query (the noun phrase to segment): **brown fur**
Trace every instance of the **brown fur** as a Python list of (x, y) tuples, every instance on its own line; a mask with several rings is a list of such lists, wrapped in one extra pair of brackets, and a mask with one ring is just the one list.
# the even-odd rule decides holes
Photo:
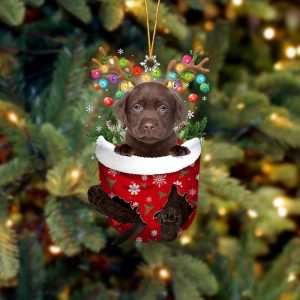
[(189, 151), (186, 147), (178, 146), (176, 140), (176, 136), (173, 127), (175, 122), (180, 123), (185, 120), (187, 113), (187, 109), (184, 102), (176, 93), (159, 83), (150, 82), (137, 85), (132, 91), (130, 91), (114, 106), (114, 112), (117, 118), (121, 121), (122, 125), (128, 128), (125, 139), (125, 144), (114, 147), (116, 152), (120, 154), (129, 156), (133, 155), (147, 157), (156, 157), (169, 155), (178, 156), (189, 154)]

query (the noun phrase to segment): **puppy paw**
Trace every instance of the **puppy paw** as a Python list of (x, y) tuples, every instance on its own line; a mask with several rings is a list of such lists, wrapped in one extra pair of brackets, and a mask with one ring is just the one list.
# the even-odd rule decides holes
[(133, 148), (127, 144), (123, 144), (121, 145), (116, 145), (114, 149), (114, 153), (115, 152), (118, 154), (125, 156), (132, 156), (134, 153)]
[(187, 147), (178, 145), (174, 145), (176, 146), (171, 147), (169, 151), (169, 153), (170, 155), (175, 157), (179, 156), (183, 156), (189, 154), (190, 152), (190, 151)]

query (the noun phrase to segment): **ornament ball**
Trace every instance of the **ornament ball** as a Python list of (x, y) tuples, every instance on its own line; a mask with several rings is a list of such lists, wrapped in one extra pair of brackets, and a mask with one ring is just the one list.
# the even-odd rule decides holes
[(205, 82), (206, 80), (206, 76), (202, 74), (199, 74), (196, 76), (196, 80), (197, 84), (201, 84)]
[(135, 66), (133, 69), (133, 74), (136, 76), (141, 74), (142, 72), (142, 68), (138, 67), (140, 66)]
[(171, 81), (175, 81), (177, 78), (176, 73), (174, 72), (170, 72), (169, 74), (169, 78)]
[(100, 78), (101, 74), (99, 70), (95, 69), (96, 70), (91, 70), (91, 73), (90, 74), (92, 79), (96, 80)]
[(119, 61), (119, 64), (121, 68), (125, 68), (127, 64), (127, 62), (126, 58), (122, 57)]
[(108, 86), (108, 82), (107, 79), (103, 78), (102, 78), (100, 79), (99, 79), (98, 83), (102, 89), (104, 89)]
[(112, 105), (113, 103), (113, 98), (111, 97), (105, 97), (103, 101), (104, 105), (107, 106), (107, 107)]
[(191, 55), (184, 55), (182, 59), (182, 63), (188, 64), (191, 63), (192, 59), (193, 59)]
[(188, 97), (188, 101), (191, 103), (197, 103), (198, 101), (198, 95), (196, 94), (190, 94)]
[(100, 85), (97, 83), (94, 84), (94, 89), (96, 90), (100, 90), (101, 86), (100, 88)]
[(125, 94), (123, 91), (119, 90), (120, 91), (117, 91), (115, 95), (118, 100)]
[(177, 90), (177, 91), (179, 94), (183, 94), (185, 92), (185, 88), (183, 87), (179, 87)]
[(200, 86), (200, 90), (204, 93), (205, 93), (209, 92), (210, 88), (209, 84), (207, 83), (202, 83)]
[(113, 84), (118, 82), (118, 79), (116, 75), (112, 74), (108, 76), (109, 81), (112, 83), (113, 83)]

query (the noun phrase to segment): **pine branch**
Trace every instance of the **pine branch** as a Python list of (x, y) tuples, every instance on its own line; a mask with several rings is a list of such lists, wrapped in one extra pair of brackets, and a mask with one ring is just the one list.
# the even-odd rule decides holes
[[(299, 274), (300, 268), (300, 240), (295, 238), (286, 246), (283, 253), (275, 260), (270, 269), (263, 277), (262, 279), (257, 282), (255, 289), (255, 293), (257, 300), (276, 300), (281, 295), (283, 291), (288, 290), (293, 286), (293, 283), (288, 282), (289, 274)], [(296, 283), (295, 281), (294, 290), (297, 291)], [(298, 294), (299, 296), (299, 289)]]
[(50, 234), (54, 242), (58, 244), (62, 249), (67, 256), (72, 256), (80, 252), (80, 243), (77, 236), (76, 231), (76, 221), (64, 208), (63, 201), (65, 200), (60, 200), (53, 197), (49, 197), (46, 206), (45, 211), (46, 221), (49, 228)]
[(178, 257), (166, 257), (166, 260), (173, 270), (175, 274), (175, 288), (176, 286), (176, 276), (181, 281), (183, 277), (189, 284), (188, 285), (178, 284), (177, 282), (178, 290), (181, 286), (182, 291), (181, 291), (184, 295), (184, 289), (189, 285), (192, 292), (193, 290), (192, 286), (200, 291), (201, 296), (211, 296), (216, 294), (218, 290), (217, 282), (215, 278), (209, 269), (207, 265), (200, 260), (196, 258), (186, 254)]
[(133, 295), (133, 299), (136, 300), (150, 300), (157, 299), (160, 292), (161, 291), (163, 291), (163, 284), (161, 281), (150, 279), (145, 279), (141, 284), (138, 289)]
[[(184, 23), (180, 21), (178, 17), (175, 13), (170, 11), (169, 7), (162, 3), (160, 5), (159, 18), (160, 22), (158, 22), (157, 27), (158, 32), (167, 32), (175, 37), (180, 40), (182, 40), (187, 37), (188, 33), (187, 28)], [(127, 10), (137, 18), (138, 22), (145, 26), (146, 26), (146, 16), (145, 12), (144, 1), (140, 0), (137, 0), (135, 5), (131, 7), (128, 5)], [(155, 20), (156, 7), (157, 3), (152, 0), (148, 1), (148, 5), (149, 17), (150, 26), (154, 24)]]
[(25, 0), (26, 4), (28, 4), (35, 7), (39, 7), (39, 6), (43, 5), (45, 0)]
[(119, 27), (123, 21), (125, 13), (125, 9), (123, 1), (115, 0), (101, 0), (102, 4), (103, 3), (100, 9), (100, 16), (103, 23), (103, 26), (109, 31), (113, 31)]
[(71, 295), (70, 300), (117, 300), (118, 298), (118, 293), (115, 291), (109, 290), (104, 287), (102, 283), (99, 283), (85, 287), (79, 291), (76, 291)]
[(189, 279), (182, 274), (178, 273), (176, 273), (173, 278), (174, 282), (173, 287), (174, 293), (176, 297), (176, 300), (186, 300), (186, 296), (188, 295), (189, 300), (204, 300), (197, 289), (196, 285), (190, 282)]
[(229, 177), (227, 173), (225, 173), (219, 169), (211, 167), (209, 169), (202, 167), (200, 175), (200, 181), (203, 186), (208, 193), (212, 193), (226, 200), (230, 199), (231, 200), (236, 201), (242, 205), (247, 207), (251, 204), (252, 200), (252, 196), (250, 192), (240, 185), (240, 183), (237, 179)]
[(25, 13), (25, 7), (23, 1), (19, 0), (2, 0), (0, 3), (0, 20), (9, 25), (14, 26), (20, 25), (23, 21)]
[(24, 161), (17, 158), (14, 159), (0, 166), (0, 186), (3, 186), (9, 183), (12, 183), (17, 180), (24, 174), (28, 172), (29, 164), (29, 162)]
[(19, 252), (17, 246), (16, 235), (13, 229), (7, 227), (4, 221), (1, 221), (0, 224), (0, 278), (6, 280), (12, 278), (16, 276), (19, 269), (19, 259), (18, 261)]
[(16, 293), (17, 297), (16, 298), (17, 300), (40, 299), (42, 298), (45, 272), (44, 273), (43, 250), (37, 240), (29, 235), (27, 236), (23, 236), (20, 246), (20, 270), (18, 278), (18, 285)]
[(48, 123), (47, 123), (43, 125), (41, 129), (41, 133), (44, 139), (44, 143), (46, 144), (47, 161), (49, 161), (49, 166), (53, 166), (58, 163), (66, 157), (68, 157), (69, 153), (69, 145), (68, 145), (66, 137), (64, 136), (50, 124)]
[[(224, 22), (218, 22), (216, 24), (213, 31), (210, 31), (207, 36), (207, 40), (205, 46), (205, 50), (209, 55), (210, 60), (209, 63), (209, 69), (211, 70), (209, 74), (209, 81), (212, 87), (216, 87), (218, 82), (218, 78), (220, 71), (222, 68), (224, 63), (225, 57), (229, 47), (229, 30), (228, 25)], [(220, 45), (217, 48), (216, 45)]]
[(89, 23), (91, 19), (91, 13), (90, 9), (85, 0), (56, 0), (56, 2), (57, 2), (63, 7), (71, 14), (76, 17), (84, 23)]
[(205, 158), (208, 154), (210, 158), (210, 163), (211, 165), (218, 164), (231, 164), (240, 161), (244, 158), (244, 154), (242, 150), (238, 147), (234, 145), (226, 143), (219, 142), (211, 140), (212, 141), (206, 141), (203, 147), (203, 152), (201, 156)]

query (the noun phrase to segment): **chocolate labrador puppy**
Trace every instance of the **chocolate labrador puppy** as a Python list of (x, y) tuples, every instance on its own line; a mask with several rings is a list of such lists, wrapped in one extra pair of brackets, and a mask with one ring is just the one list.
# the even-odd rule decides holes
[(129, 156), (133, 155), (147, 157), (156, 157), (169, 155), (176, 156), (181, 156), (189, 153), (189, 149), (177, 144), (175, 133), (173, 129), (175, 122), (180, 123), (186, 119), (187, 113), (187, 109), (182, 99), (179, 98), (178, 94), (161, 84), (153, 82), (138, 84), (133, 90), (125, 95), (117, 104), (114, 108), (114, 112), (117, 118), (121, 121), (122, 125), (128, 128), (125, 139), (125, 144), (121, 145), (115, 147), (115, 152), (120, 154)]
[[(128, 156), (134, 155), (145, 157), (157, 157), (169, 155), (176, 156), (182, 156), (190, 153), (189, 149), (183, 146), (177, 144), (175, 133), (173, 129), (175, 123), (180, 123), (186, 119), (187, 113), (187, 109), (182, 99), (174, 92), (162, 84), (153, 82), (138, 84), (133, 90), (125, 94), (121, 100), (117, 102), (114, 108), (114, 112), (116, 116), (121, 122), (123, 127), (127, 127), (125, 139), (125, 143), (121, 145), (117, 145), (114, 150), (117, 154)], [(143, 223), (136, 211), (125, 205), (123, 200), (111, 198), (98, 186), (92, 186), (88, 192), (89, 200), (99, 211), (112, 218), (122, 223), (131, 219), (135, 225), (127, 232), (115, 240), (114, 244), (120, 243), (137, 234), (147, 225)], [(174, 226), (170, 226), (174, 221), (172, 212), (168, 213), (168, 205), (158, 219), (160, 223), (161, 227), (162, 240), (169, 241), (176, 238), (178, 231), (180, 227), (181, 221), (175, 222)], [(186, 219), (186, 214), (191, 212), (181, 212), (178, 207), (176, 213), (178, 215), (177, 220)], [(120, 214), (120, 208), (122, 212), (122, 217)], [(168, 222), (169, 216), (172, 220)], [(106, 208), (110, 205), (110, 209)], [(172, 194), (174, 197), (174, 190)]]

